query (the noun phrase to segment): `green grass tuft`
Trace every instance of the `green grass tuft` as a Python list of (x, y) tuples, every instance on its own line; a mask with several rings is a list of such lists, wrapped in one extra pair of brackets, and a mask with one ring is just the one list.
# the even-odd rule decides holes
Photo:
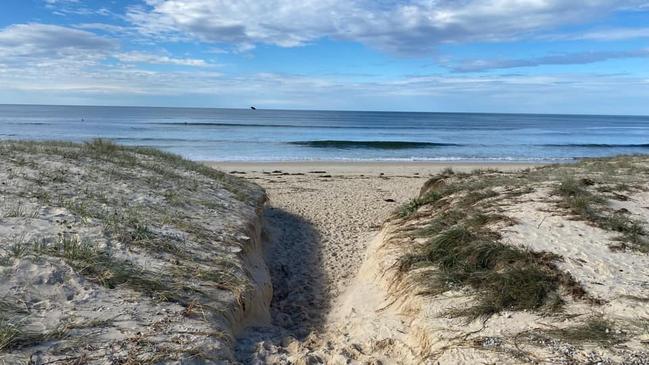
[[(474, 318), (486, 316), (506, 310), (529, 310), (538, 309), (546, 305), (553, 307), (560, 305), (557, 293), (561, 279), (549, 264), (546, 257), (497, 242), (497, 234), (486, 230), (480, 230), (480, 224), (474, 223), (473, 228), (463, 225), (455, 225), (436, 234), (418, 250), (418, 254), (407, 256), (399, 262), (399, 270), (403, 272), (430, 266), (436, 269), (428, 275), (419, 278), (421, 284), (428, 287), (427, 294), (437, 294), (450, 290), (466, 286), (471, 287), (479, 293), (478, 305), (457, 311), (450, 314)], [(490, 221), (481, 216), (479, 222)]]
[(398, 215), (403, 218), (407, 217), (413, 214), (421, 207), (435, 202), (441, 199), (443, 195), (435, 191), (430, 191), (422, 196), (414, 199), (403, 205), (398, 211)]

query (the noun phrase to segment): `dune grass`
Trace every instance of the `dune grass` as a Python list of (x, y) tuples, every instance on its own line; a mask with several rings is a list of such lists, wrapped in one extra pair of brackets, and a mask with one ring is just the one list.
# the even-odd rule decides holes
[(88, 242), (82, 242), (78, 238), (65, 235), (59, 240), (53, 244), (40, 243), (34, 244), (34, 252), (38, 255), (44, 255), (61, 258), (78, 273), (103, 286), (112, 289), (123, 285), (149, 296), (168, 301), (182, 302), (182, 293), (170, 286), (161, 276), (152, 274), (128, 261), (114, 258), (108, 252), (98, 249)]
[[(453, 172), (452, 169), (447, 169), (439, 175), (430, 179), (424, 186), (420, 195), (401, 206), (396, 212), (396, 216), (400, 218), (408, 218), (417, 212), (420, 208), (434, 204), (441, 201), (445, 198), (458, 194), (463, 194), (462, 205), (469, 206), (477, 203), (483, 200), (495, 197), (499, 194), (493, 190), (494, 187), (505, 186), (517, 187), (520, 183), (513, 178), (502, 177), (498, 175), (490, 175), (489, 171), (480, 170), (470, 174)], [(451, 177), (455, 178), (453, 184), (446, 184), (444, 180)]]
[(558, 257), (552, 255), (531, 252), (500, 243), (496, 233), (485, 228), (485, 225), (500, 218), (484, 215), (463, 217), (459, 219), (459, 215), (449, 213), (445, 218), (434, 221), (431, 225), (418, 233), (431, 237), (413, 253), (403, 257), (398, 262), (398, 271), (402, 273), (417, 271), (416, 280), (423, 289), (420, 294), (433, 295), (464, 287), (471, 287), (477, 294), (477, 304), (467, 308), (456, 310), (449, 314), (456, 316), (464, 316), (470, 319), (487, 316), (506, 310), (536, 310), (544, 307), (553, 311), (561, 307), (562, 301), (558, 293), (561, 286), (568, 286), (577, 296), (584, 293), (570, 277), (558, 271), (553, 263)]
[[(562, 258), (548, 253), (530, 251), (501, 242), (499, 233), (493, 229), (494, 224), (501, 227), (512, 223), (513, 219), (499, 214), (496, 207), (504, 201), (514, 202), (526, 194), (542, 189), (551, 190), (551, 195), (559, 198), (559, 207), (568, 211), (576, 218), (585, 220), (603, 229), (619, 233), (618, 241), (621, 247), (649, 253), (649, 242), (645, 224), (623, 210), (615, 211), (608, 207), (610, 199), (626, 200), (626, 196), (622, 194), (644, 188), (649, 174), (646, 157), (626, 156), (613, 159), (588, 159), (575, 164), (546, 166), (517, 173), (503, 173), (496, 171), (475, 171), (471, 173), (458, 173), (448, 169), (426, 182), (419, 196), (402, 207), (394, 216), (401, 228), (397, 237), (421, 240), (404, 253), (395, 266), (398, 280), (408, 277), (416, 283), (420, 293), (434, 295), (453, 290), (471, 289), (477, 300), (475, 305), (448, 314), (472, 318), (483, 317), (506, 310), (544, 310), (555, 312), (563, 306), (562, 294), (596, 303), (600, 301), (589, 296), (570, 274), (560, 271), (555, 263)], [(583, 330), (594, 330), (601, 328), (593, 325)]]
[[(172, 267), (181, 267), (184, 261), (196, 262), (194, 269), (210, 268), (211, 275), (212, 285), (239, 293), (246, 274), (239, 267), (236, 276), (232, 272), (232, 255), (204, 259), (195, 252), (202, 245), (214, 249), (214, 242), (225, 245), (237, 244), (231, 238), (225, 243), (223, 236), (196, 220), (197, 209), (205, 210), (204, 206), (209, 205), (214, 209), (221, 207), (223, 198), (215, 194), (221, 188), (232, 193), (234, 198), (248, 205), (257, 204), (261, 196), (252, 184), (182, 157), (151, 148), (122, 146), (105, 139), (95, 139), (83, 144), (51, 141), (47, 142), (11, 141), (0, 143), (0, 155), (7, 161), (20, 161), (34, 169), (29, 177), (20, 175), (27, 182), (16, 187), (25, 190), (14, 193), (46, 206), (62, 207), (77, 216), (80, 221), (92, 221), (101, 225), (106, 239), (117, 242), (125, 249), (138, 253), (154, 255), (157, 259), (173, 263)], [(49, 240), (47, 244), (32, 242), (24, 247), (43, 256), (60, 257), (81, 274), (108, 288), (126, 286), (150, 296), (172, 301), (184, 301), (189, 292), (200, 290), (178, 283), (195, 281), (190, 272), (173, 271), (166, 281), (162, 276), (132, 263), (124, 257), (117, 258), (108, 250), (74, 236), (66, 234)], [(160, 195), (160, 203), (136, 203), (123, 199), (115, 188), (121, 184), (131, 193), (141, 188), (143, 195)], [(5, 210), (8, 217), (34, 217), (39, 215), (18, 202)], [(183, 239), (164, 234), (159, 230), (163, 227), (183, 232)], [(9, 262), (11, 253), (0, 256), (0, 263)], [(54, 164), (43, 164), (38, 161), (54, 159)], [(198, 199), (205, 204), (195, 205), (192, 199)]]
[(28, 311), (22, 306), (9, 300), (9, 298), (0, 298), (0, 352), (10, 347), (14, 344), (21, 334), (21, 323), (24, 317), (27, 315)]
[[(245, 201), (251, 198), (247, 193), (248, 183), (200, 163), (185, 159), (180, 156), (153, 148), (145, 147), (132, 147), (119, 145), (107, 139), (94, 139), (81, 145), (75, 143), (58, 141), (42, 141), (38, 142), (26, 141), (5, 141), (0, 148), (0, 155), (4, 155), (17, 162), (25, 158), (19, 153), (57, 155), (72, 160), (78, 160), (89, 159), (103, 161), (124, 168), (141, 168), (156, 172), (165, 177), (188, 180), (181, 175), (174, 175), (173, 169), (185, 170), (194, 172), (217, 182), (225, 189), (236, 195), (240, 200)], [(48, 171), (45, 177), (48, 181), (59, 182), (64, 182), (66, 175), (66, 171), (55, 171)], [(28, 164), (34, 168), (38, 168), (33, 161), (27, 161), (23, 165)], [(145, 161), (141, 156), (148, 156), (151, 160)]]
[[(396, 264), (397, 280), (408, 277), (414, 281), (422, 295), (435, 295), (453, 290), (472, 289), (478, 302), (469, 307), (453, 310), (449, 315), (466, 317), (470, 319), (489, 316), (503, 311), (540, 310), (555, 312), (561, 308), (563, 303), (561, 293), (567, 293), (576, 298), (588, 298), (587, 294), (571, 276), (557, 269), (556, 263), (561, 257), (547, 253), (533, 252), (500, 242), (500, 234), (491, 228), (495, 224), (507, 225), (513, 223), (513, 219), (497, 213), (495, 208), (500, 196), (514, 198), (534, 191), (531, 182), (546, 179), (550, 175), (547, 171), (537, 172), (531, 177), (514, 174), (502, 174), (496, 171), (477, 171), (470, 174), (446, 172), (431, 179), (422, 190), (420, 197), (403, 207), (396, 216), (404, 225), (399, 236), (425, 239), (424, 243), (415, 245), (413, 250), (404, 254)], [(565, 184), (563, 194), (594, 200), (577, 184)], [(430, 207), (423, 211), (418, 210), (424, 206)], [(413, 225), (403, 223), (417, 222)]]
[(608, 347), (624, 342), (627, 337), (625, 334), (617, 329), (614, 323), (601, 317), (593, 317), (582, 323), (575, 326), (564, 328), (545, 330), (543, 334), (553, 338), (560, 339), (571, 344), (596, 344), (601, 346)]
[(398, 211), (398, 215), (403, 218), (407, 217), (414, 213), (421, 207), (435, 202), (441, 199), (443, 196), (442, 194), (433, 191), (421, 197), (415, 198), (411, 200), (402, 206)]
[(583, 179), (579, 180), (572, 176), (568, 176), (561, 180), (559, 184), (554, 190), (554, 194), (561, 198), (561, 206), (567, 208), (575, 215), (603, 229), (619, 233), (618, 241), (620, 249), (629, 248), (642, 252), (649, 252), (649, 242), (648, 233), (644, 227), (642, 222), (632, 217), (627, 213), (619, 212), (611, 212), (607, 205), (607, 199), (590, 190), (589, 187), (595, 184), (591, 179)]
[[(256, 213), (265, 198), (263, 191), (254, 184), (175, 155), (149, 148), (121, 146), (107, 140), (97, 139), (86, 143), (5, 141), (0, 144), (0, 159), (4, 168), (3, 203), (0, 216), (16, 227), (17, 237), (6, 237), (0, 248), (0, 276), (12, 280), (13, 268), (23, 264), (52, 267), (66, 275), (65, 280), (80, 280), (90, 290), (112, 296), (133, 298), (143, 305), (132, 315), (137, 318), (156, 306), (185, 309), (158, 312), (165, 330), (154, 335), (170, 339), (153, 355), (145, 343), (135, 343), (126, 363), (156, 363), (170, 359), (213, 358), (227, 354), (206, 344), (232, 341), (227, 322), (236, 320), (236, 314), (244, 312), (252, 294), (251, 275), (244, 262)], [(7, 309), (2, 300), (28, 300), (32, 289), (13, 292), (6, 299), (0, 294), (0, 353), (25, 353), (38, 344), (54, 340), (58, 352), (84, 343), (84, 335), (95, 333), (102, 324), (70, 309), (71, 317), (58, 320), (59, 326), (35, 333), (40, 316), (47, 315), (50, 309), (30, 302), (26, 302), (27, 313)], [(176, 327), (170, 327), (175, 314), (203, 322), (213, 330), (194, 334), (198, 347), (176, 343)], [(140, 341), (145, 342), (150, 334), (144, 334)]]

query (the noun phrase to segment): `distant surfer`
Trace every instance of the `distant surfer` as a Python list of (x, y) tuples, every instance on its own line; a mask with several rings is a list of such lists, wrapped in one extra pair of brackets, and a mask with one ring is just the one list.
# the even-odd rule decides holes
[(258, 109), (254, 106), (251, 106), (250, 108), (251, 110), (255, 110)]

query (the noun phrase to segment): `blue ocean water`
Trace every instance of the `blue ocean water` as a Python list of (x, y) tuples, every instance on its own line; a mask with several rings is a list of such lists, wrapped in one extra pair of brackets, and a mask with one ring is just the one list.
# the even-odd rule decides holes
[(236, 161), (339, 160), (527, 161), (560, 161), (583, 157), (649, 153), (649, 116), (612, 116), (436, 113), (266, 110), (127, 107), (53, 106), (0, 105), (0, 139), (13, 139), (86, 141), (98, 137), (110, 139), (120, 144), (157, 147), (195, 160)]

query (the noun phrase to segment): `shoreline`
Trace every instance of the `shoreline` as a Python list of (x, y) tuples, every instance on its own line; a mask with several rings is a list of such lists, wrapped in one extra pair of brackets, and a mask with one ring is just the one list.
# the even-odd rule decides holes
[(271, 172), (278, 171), (291, 174), (300, 173), (314, 173), (344, 175), (382, 174), (391, 175), (436, 174), (447, 168), (451, 168), (457, 171), (468, 172), (478, 169), (496, 169), (506, 171), (513, 171), (542, 166), (552, 163), (508, 162), (488, 162), (432, 161), (411, 161), (407, 162), (385, 161), (319, 161), (278, 161), (274, 162), (258, 161), (233, 162), (229, 161), (198, 161), (221, 171), (233, 173)]

